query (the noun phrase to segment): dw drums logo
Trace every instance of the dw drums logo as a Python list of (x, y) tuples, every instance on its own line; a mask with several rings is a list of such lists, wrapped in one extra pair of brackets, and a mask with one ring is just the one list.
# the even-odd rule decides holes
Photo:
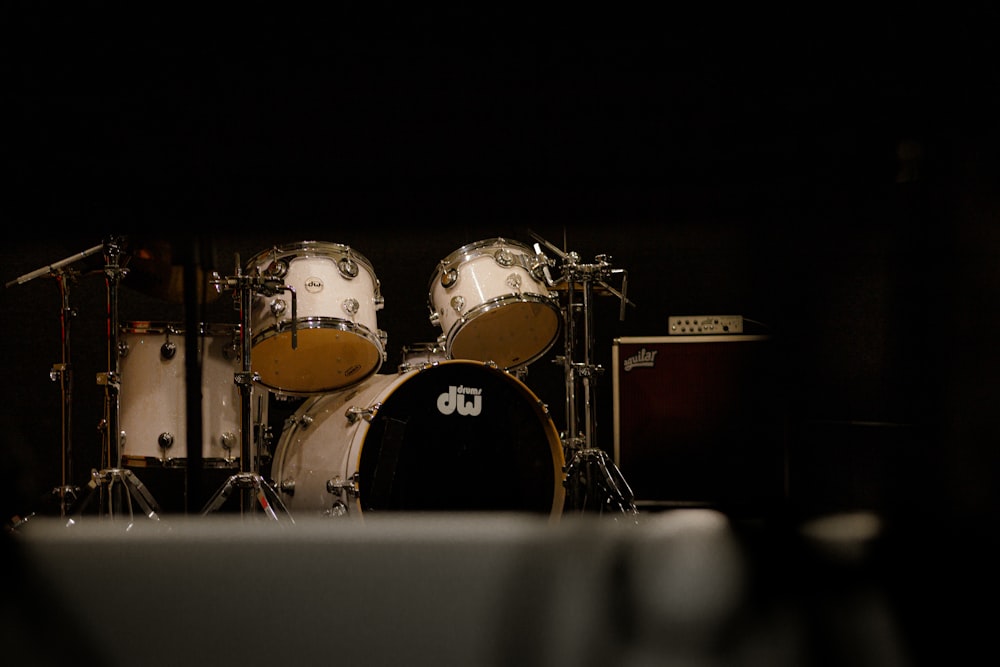
[(451, 385), (447, 392), (440, 394), (437, 399), (437, 408), (443, 415), (450, 415), (457, 411), (459, 415), (479, 416), (482, 406), (482, 389), (467, 387), (461, 385), (457, 386)]

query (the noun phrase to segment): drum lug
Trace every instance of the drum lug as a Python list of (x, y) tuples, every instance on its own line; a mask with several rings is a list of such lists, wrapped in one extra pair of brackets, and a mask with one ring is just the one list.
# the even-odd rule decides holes
[(271, 277), (280, 280), (286, 276), (288, 272), (288, 265), (286, 261), (274, 258), (269, 264), (258, 271), (259, 275)]
[(222, 448), (230, 452), (237, 443), (237, 438), (235, 434), (231, 431), (227, 431), (220, 436), (219, 441)]
[(360, 305), (357, 299), (352, 298), (348, 298), (343, 301), (342, 305), (343, 309), (348, 315), (352, 316), (356, 316), (360, 309)]
[(446, 289), (450, 288), (457, 282), (458, 276), (458, 272), (456, 268), (450, 268), (441, 275), (440, 282), (441, 286)]
[(177, 346), (174, 342), (168, 340), (161, 345), (160, 350), (160, 357), (166, 360), (171, 360), (176, 356)]
[(323, 510), (322, 516), (326, 518), (340, 518), (348, 515), (348, 507), (340, 500), (336, 500), (330, 508)]
[(465, 299), (460, 295), (455, 295), (450, 301), (451, 306), (457, 313), (461, 315), (465, 306)]
[(513, 255), (507, 248), (499, 248), (494, 254), (494, 258), (498, 265), (505, 267), (511, 267), (514, 263)]
[(343, 480), (339, 477), (335, 477), (326, 481), (326, 490), (330, 493), (334, 495), (344, 492), (351, 496), (356, 496), (358, 492), (356, 483), (357, 479), (356, 473), (348, 480)]
[(279, 318), (284, 314), (287, 309), (287, 303), (282, 299), (278, 298), (271, 301), (269, 308), (271, 312), (274, 317)]
[(158, 446), (165, 452), (174, 445), (174, 437), (172, 433), (168, 432), (163, 432), (158, 436), (157, 441)]
[(508, 275), (506, 279), (506, 285), (512, 289), (517, 293), (520, 294), (522, 282), (521, 278), (517, 273), (513, 273)]
[(440, 322), (441, 314), (436, 310), (429, 313), (429, 320), (432, 326), (441, 326)]
[(352, 279), (356, 278), (358, 274), (358, 264), (351, 257), (344, 257), (339, 260), (337, 264), (338, 269), (345, 278)]
[(354, 406), (348, 408), (345, 412), (345, 416), (350, 424), (355, 424), (362, 419), (371, 422), (371, 421), (377, 413), (381, 406), (381, 402), (377, 402), (368, 408), (362, 408)]
[(376, 294), (373, 298), (373, 303), (375, 311), (383, 310), (385, 301), (383, 296)]

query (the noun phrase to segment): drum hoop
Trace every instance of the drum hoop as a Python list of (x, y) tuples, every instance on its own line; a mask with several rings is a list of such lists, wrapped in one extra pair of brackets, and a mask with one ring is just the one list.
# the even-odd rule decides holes
[[(484, 251), (488, 248), (492, 249), (503, 247), (524, 251), (524, 254), (534, 255), (530, 247), (522, 242), (501, 237), (496, 238), (487, 239), (464, 245), (451, 253), (439, 262), (438, 266), (433, 273), (428, 284), (428, 291), (433, 292), (435, 281), (445, 268), (457, 263), (465, 263), (479, 257), (493, 255)], [(520, 262), (516, 265), (527, 270)]]
[(562, 323), (561, 312), (551, 297), (538, 298), (539, 295), (528, 294), (523, 296), (531, 298), (513, 297), (509, 295), (491, 300), (471, 309), (453, 324), (447, 335), (447, 350), (452, 349), (456, 337), (466, 324), (487, 313), (514, 302), (533, 302), (548, 306), (557, 313), (557, 326), (550, 341), (535, 354), (515, 366), (508, 368), (520, 368), (534, 362), (546, 354), (556, 343), (562, 330)]
[[(184, 335), (188, 329), (183, 323), (163, 321), (131, 321), (120, 324), (119, 331), (124, 334), (157, 335), (165, 334), (176, 335)], [(221, 336), (239, 334), (241, 325), (237, 323), (232, 324), (199, 322), (198, 326), (200, 335)]]
[[(371, 331), (367, 326), (339, 318), (321, 317), (308, 317), (295, 320), (295, 329), (334, 329), (360, 335), (375, 344), (384, 361), (386, 357), (386, 353), (380, 337), (376, 333)], [(292, 320), (281, 320), (253, 334), (251, 343), (252, 347), (267, 339), (292, 331)]]
[(362, 253), (347, 245), (340, 243), (310, 240), (273, 246), (257, 253), (248, 260), (245, 269), (255, 271), (261, 260), (273, 254), (276, 259), (284, 259), (289, 255), (293, 255), (297, 258), (343, 256), (349, 256), (362, 266), (374, 277), (375, 273), (371, 263)]
[[(163, 459), (149, 456), (131, 455), (122, 455), (122, 465), (130, 467), (143, 468), (182, 469), (187, 467), (188, 457), (174, 457)], [(240, 460), (238, 456), (232, 459), (226, 459), (215, 457), (202, 458), (202, 465), (209, 469), (239, 469)]]
[[(562, 323), (561, 311), (557, 304), (557, 299), (549, 295), (543, 295), (532, 293), (523, 293), (519, 295), (509, 294), (491, 299), (470, 309), (453, 324), (449, 333), (447, 348), (451, 347), (453, 335), (464, 324), (495, 309), (514, 303), (522, 302), (526, 303), (533, 302), (546, 306), (557, 313), (557, 322)], [(557, 327), (557, 335), (561, 328)]]

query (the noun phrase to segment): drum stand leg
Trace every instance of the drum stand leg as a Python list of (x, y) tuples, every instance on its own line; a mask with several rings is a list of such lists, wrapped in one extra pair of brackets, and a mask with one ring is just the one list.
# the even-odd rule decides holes
[(565, 485), (568, 491), (567, 500), (569, 507), (585, 512), (635, 514), (636, 510), (631, 489), (618, 468), (602, 449), (587, 448), (575, 450), (572, 458), (565, 468)]
[(269, 482), (256, 472), (258, 456), (254, 449), (252, 439), (251, 406), (254, 375), (252, 371), (250, 323), (253, 277), (244, 276), (241, 268), (237, 265), (237, 277), (222, 281), (224, 285), (239, 289), (240, 293), (242, 319), (240, 329), (241, 370), (235, 374), (235, 382), (239, 388), (241, 399), (241, 443), (240, 472), (230, 476), (208, 501), (202, 511), (203, 515), (219, 510), (230, 496), (234, 489), (240, 489), (240, 512), (244, 515), (253, 511), (255, 500), (268, 518), (276, 521), (280, 520), (275, 508), (290, 522), (294, 521), (279, 495)]
[(142, 482), (129, 469), (112, 468), (99, 471), (93, 470), (88, 486), (90, 490), (77, 509), (67, 521), (68, 526), (75, 525), (77, 519), (90, 504), (95, 494), (100, 496), (100, 515), (115, 519), (122, 515), (128, 517), (130, 527), (135, 514), (133, 503), (133, 499), (148, 519), (159, 520), (156, 501)]
[(106, 373), (98, 375), (98, 382), (105, 386), (105, 413), (101, 428), (103, 437), (102, 448), (102, 470), (93, 470), (88, 486), (90, 490), (68, 520), (66, 525), (74, 525), (77, 519), (90, 504), (95, 494), (99, 495), (99, 515), (114, 519), (123, 514), (128, 517), (130, 529), (134, 515), (133, 499), (147, 518), (159, 521), (159, 507), (151, 493), (131, 471), (116, 467), (115, 463), (121, 460), (120, 411), (120, 397), (118, 297), (118, 288), (121, 278), (128, 271), (118, 262), (121, 251), (120, 242), (113, 239), (104, 245), (106, 261), (105, 269), (108, 291), (108, 359), (111, 366)]
[(276, 521), (279, 519), (274, 509), (275, 505), (286, 515), (287, 510), (276, 491), (261, 475), (250, 472), (240, 472), (229, 477), (223, 485), (206, 504), (203, 513), (207, 514), (215, 511), (222, 507), (234, 489), (240, 489), (242, 499), (241, 508), (247, 508), (249, 496), (255, 498), (267, 517)]

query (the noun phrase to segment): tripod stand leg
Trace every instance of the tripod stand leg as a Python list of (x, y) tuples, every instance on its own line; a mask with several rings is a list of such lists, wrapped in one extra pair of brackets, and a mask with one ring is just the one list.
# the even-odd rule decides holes
[(130, 470), (124, 469), (119, 471), (122, 476), (129, 491), (129, 498), (135, 498), (147, 517), (153, 520), (159, 520), (157, 509), (157, 503), (148, 489)]
[(294, 523), (292, 516), (282, 500), (276, 489), (271, 486), (265, 479), (259, 477), (258, 496), (258, 501), (265, 510), (273, 519), (278, 520), (273, 508), (277, 507), (290, 522)]
[(582, 512), (593, 511), (604, 514), (606, 510), (614, 509), (623, 514), (637, 515), (631, 490), (621, 473), (602, 450), (586, 449), (576, 452), (566, 468), (565, 484), (568, 490), (568, 507)]
[(229, 477), (223, 485), (205, 505), (202, 514), (206, 515), (221, 508), (235, 487), (248, 491), (252, 490), (255, 499), (268, 518), (278, 522), (279, 518), (274, 508), (277, 507), (290, 522), (295, 523), (276, 490), (271, 487), (262, 476), (252, 473), (239, 473)]
[(115, 518), (114, 506), (118, 490), (116, 484), (121, 484), (126, 491), (122, 497), (127, 507), (127, 514), (131, 522), (134, 516), (132, 503), (134, 498), (146, 517), (156, 521), (160, 521), (158, 504), (145, 486), (129, 469), (111, 469), (99, 471), (95, 469), (92, 473), (88, 486), (90, 490), (80, 504), (67, 521), (67, 526), (75, 525), (77, 518), (81, 516), (96, 495), (100, 498), (103, 515), (106, 503), (108, 517)]
[(206, 515), (219, 509), (229, 497), (235, 485), (238, 475), (232, 475), (226, 481), (213, 495), (202, 509), (202, 514)]

